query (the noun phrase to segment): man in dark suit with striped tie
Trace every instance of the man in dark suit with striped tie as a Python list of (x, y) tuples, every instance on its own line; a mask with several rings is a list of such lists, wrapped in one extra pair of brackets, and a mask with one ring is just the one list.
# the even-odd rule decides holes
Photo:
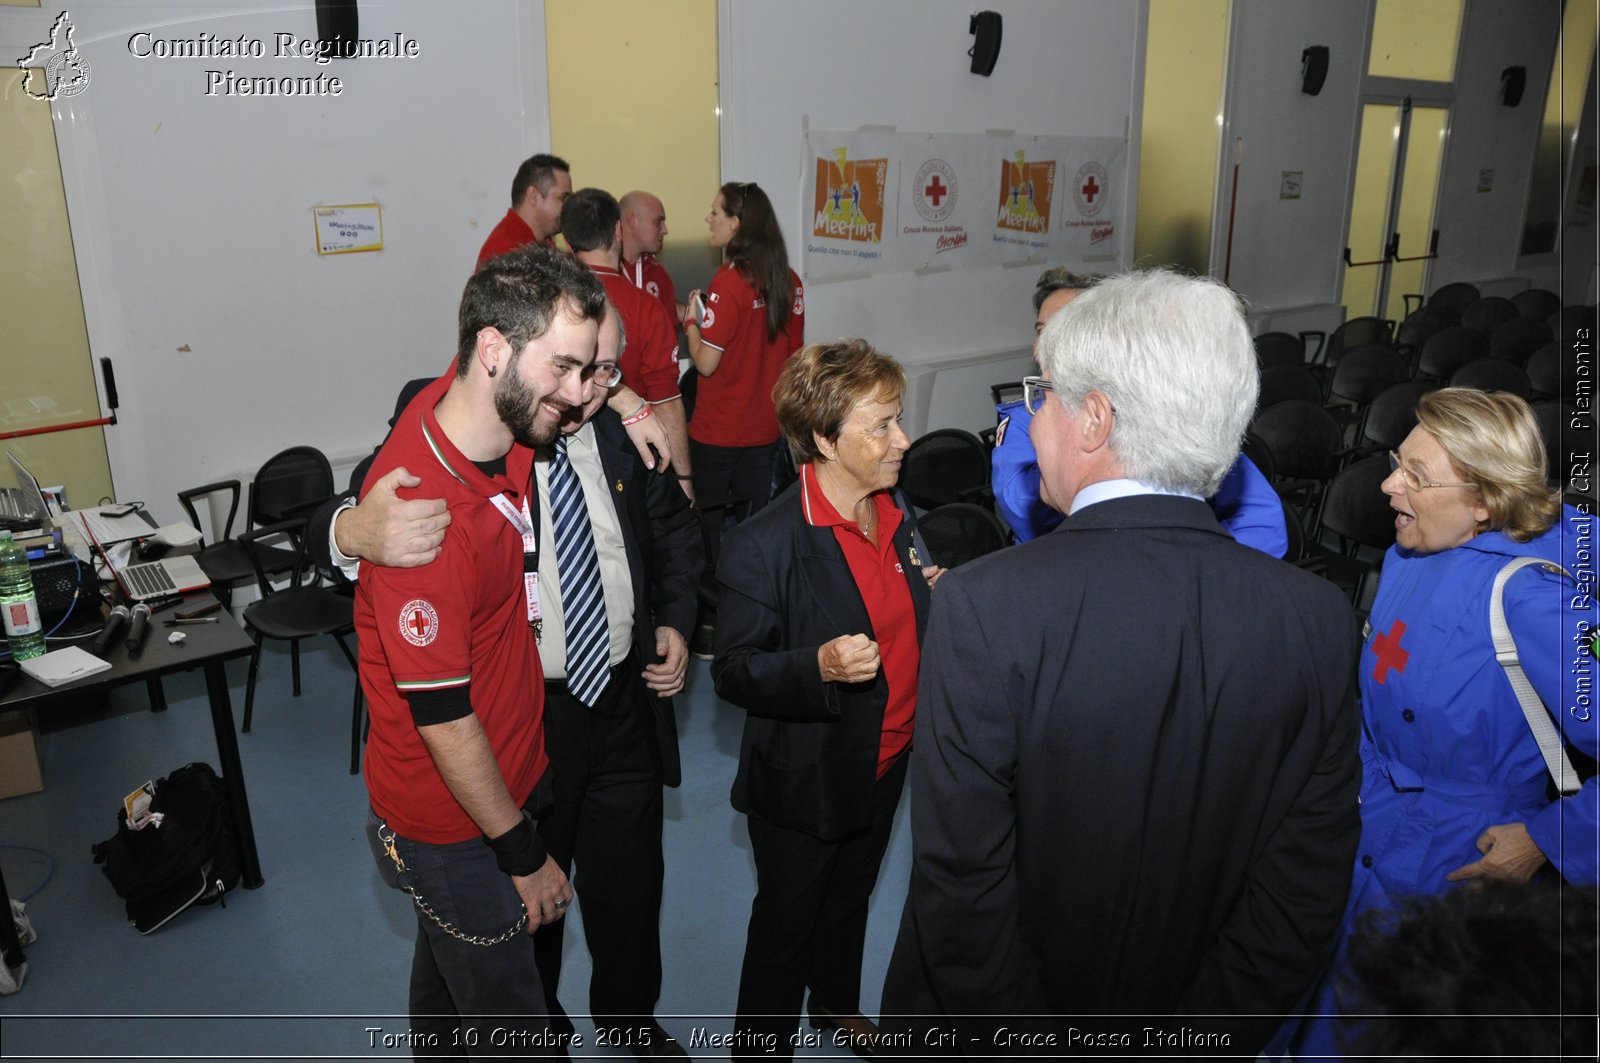
[[(663, 788), (682, 781), (672, 698), (683, 685), (704, 557), (699, 518), (676, 483), (645, 468), (601, 386), (587, 406), (566, 411), (556, 443), (538, 448), (535, 466), (539, 512), (536, 632), (546, 685), (544, 740), (554, 782), (554, 808), (537, 822), (546, 850), (573, 879), (594, 968), (587, 1005), (607, 1043), (643, 1057), (685, 1055), (653, 1015), (661, 984), (659, 922), (664, 866), (662, 852)], [(392, 522), (359, 506), (337, 516), (376, 529), (372, 557), (416, 565), (434, 526), (388, 494), (362, 505), (395, 511)], [(557, 999), (565, 923), (548, 926), (535, 935), (536, 956), (554, 1032), (571, 1032), (572, 1024)], [(611, 380), (623, 337), (614, 309), (600, 329), (596, 380)], [(338, 525), (330, 523), (329, 535), (311, 541), (318, 552), (338, 543)]]

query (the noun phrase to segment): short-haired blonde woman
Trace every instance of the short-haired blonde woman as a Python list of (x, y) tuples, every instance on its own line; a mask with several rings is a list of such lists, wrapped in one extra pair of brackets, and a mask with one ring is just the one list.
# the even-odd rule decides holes
[(712, 673), (718, 696), (748, 711), (731, 803), (746, 815), (757, 880), (740, 980), (735, 1058), (788, 1059), (803, 997), (815, 1026), (859, 1037), (875, 1031), (860, 1013), (859, 992), (867, 910), (906, 775), (923, 633), (936, 569), (912, 547), (910, 525), (891, 496), (909, 440), (900, 425), (905, 377), (900, 365), (859, 339), (805, 346), (787, 362), (773, 392), (779, 425), (799, 467), (799, 479), (764, 509), (728, 532), (718, 566), (721, 595)]
[[(1537, 874), (1557, 874), (1575, 885), (1594, 885), (1600, 872), (1600, 789), (1592, 778), (1574, 795), (1552, 799), (1549, 771), (1490, 639), (1490, 600), (1495, 577), (1513, 558), (1533, 557), (1565, 567), (1573, 577), (1533, 564), (1510, 578), (1503, 591), (1504, 611), (1527, 677), (1567, 744), (1592, 757), (1598, 753), (1595, 661), (1586, 636), (1595, 623), (1593, 516), (1565, 506), (1546, 482), (1546, 455), (1533, 414), (1522, 398), (1451, 387), (1421, 398), (1417, 426), (1391, 458), (1395, 470), (1381, 486), (1396, 514), (1397, 544), (1387, 553), (1358, 668), (1364, 718), (1362, 810), (1363, 831), (1341, 938), (1346, 941), (1357, 915), (1411, 895), (1439, 893), (1480, 877), (1525, 882)], [(1311, 1018), (1301, 1027), (1295, 1055), (1333, 1054), (1356, 1033), (1331, 1020)], [(1309, 1015), (1338, 1013), (1340, 965), (1337, 961), (1308, 1008)], [(1453, 1011), (1457, 1002), (1417, 1001), (1421, 1012)]]

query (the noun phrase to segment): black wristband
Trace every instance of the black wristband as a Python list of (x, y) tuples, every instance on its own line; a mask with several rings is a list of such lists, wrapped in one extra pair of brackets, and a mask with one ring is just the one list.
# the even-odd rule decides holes
[(536, 872), (543, 866), (546, 856), (542, 841), (535, 831), (529, 814), (524, 810), (517, 825), (506, 832), (494, 838), (484, 837), (485, 842), (495, 854), (497, 865), (502, 872), (514, 876), (527, 876)]

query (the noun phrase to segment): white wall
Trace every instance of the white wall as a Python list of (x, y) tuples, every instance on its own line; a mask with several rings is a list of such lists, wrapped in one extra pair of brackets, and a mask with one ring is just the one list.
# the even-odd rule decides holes
[[(1340, 313), (1335, 307), (1308, 316), (1283, 311), (1338, 303), (1366, 51), (1371, 0), (1233, 0), (1224, 142), (1230, 152), (1236, 136), (1244, 138), (1230, 280), (1251, 304), (1259, 328), (1333, 327)], [(1440, 258), (1430, 265), (1428, 290), (1454, 280), (1504, 282), (1509, 291), (1529, 286), (1555, 287), (1558, 279), (1554, 256), (1542, 273), (1518, 268), (1517, 258), (1532, 164), (1560, 16), (1557, 0), (1513, 4), (1492, 0), (1466, 0), (1451, 118), (1436, 215)], [(1232, 175), (1232, 154), (1221, 159), (1212, 269), (1223, 274)], [(1330, 47), (1330, 70), (1320, 95), (1299, 92), (1301, 51), (1314, 43)], [(1521, 106), (1509, 109), (1499, 103), (1500, 71), (1509, 65), (1526, 65), (1529, 79)], [(1303, 171), (1301, 199), (1278, 199), (1282, 171)], [(1477, 192), (1480, 170), (1495, 170), (1492, 191)], [(1568, 246), (1567, 255), (1593, 255), (1592, 235), (1587, 247)]]
[[(180, 517), (172, 494), (187, 486), (252, 471), (278, 449), (308, 442), (335, 457), (365, 450), (382, 437), (398, 386), (410, 377), (443, 371), (455, 346), (455, 316), (460, 293), (482, 239), (505, 211), (516, 164), (548, 139), (542, 3), (480, 0), (469, 8), (408, 0), (360, 6), (360, 32), (369, 39), (402, 33), (418, 42), (418, 58), (339, 60), (325, 66), (273, 55), (275, 32), (315, 37), (317, 21), (310, 2), (236, 13), (212, 0), (173, 0), (160, 6), (126, 0), (84, 0), (71, 6), (77, 45), (92, 68), (88, 91), (56, 102), (57, 130), (92, 349), (114, 360), (122, 403), (119, 424), (106, 433), (118, 495), (150, 500), (165, 517)], [(384, 251), (321, 257), (315, 255), (311, 209), (320, 203), (382, 203)], [(339, 97), (206, 97), (206, 69), (231, 69), (248, 76), (336, 76), (344, 82)], [(161, 38), (212, 35), (264, 40), (267, 59), (136, 58), (127, 43), (140, 30)], [(0, 41), (31, 40), (56, 10), (0, 8)]]
[[(1224, 150), (1218, 177), (1218, 208), (1213, 227), (1212, 273), (1223, 277), (1233, 183), (1233, 152), (1236, 139), (1243, 138), (1229, 280), (1259, 314), (1338, 302), (1356, 128), (1370, 8), (1369, 0), (1233, 0), (1223, 135)], [(1329, 70), (1322, 91), (1316, 97), (1301, 92), (1301, 54), (1311, 44), (1330, 48)], [(1300, 199), (1279, 199), (1282, 172), (1299, 170), (1303, 175)]]
[[(1552, 0), (1511, 5), (1494, 0), (1467, 0), (1458, 63), (1457, 97), (1452, 113), (1435, 225), (1440, 231), (1439, 258), (1429, 265), (1428, 291), (1454, 281), (1492, 280), (1515, 275), (1533, 163), (1561, 19), (1560, 4)], [(1500, 99), (1502, 69), (1519, 64), (1527, 69), (1524, 97), (1517, 108), (1505, 107)], [(1491, 191), (1477, 192), (1481, 170), (1494, 170)]]
[[(955, 0), (807, 0), (721, 0), (723, 179), (757, 181), (770, 192), (794, 263), (800, 244), (801, 139), (804, 129), (852, 130), (864, 126), (945, 132), (1000, 130), (1057, 135), (1120, 137), (1138, 128), (1138, 102), (1143, 80), (1143, 3), (1099, 0), (992, 0), (982, 5), (1003, 15), (1002, 45), (994, 72), (987, 79), (970, 73), (968, 24), (975, 5)], [(907, 421), (914, 434), (929, 426), (981, 427), (995, 423), (986, 388), (970, 403), (964, 388), (951, 404), (935, 403), (932, 380), (919, 382), (918, 368), (989, 352), (1025, 352), (1032, 339), (1031, 292), (1040, 267), (964, 270), (928, 275), (898, 274), (845, 283), (812, 284), (807, 291), (807, 332), (810, 339), (860, 334), (905, 363), (913, 376)], [(1129, 160), (1128, 213), (1119, 223), (1125, 249), (1133, 246), (1133, 176), (1139, 164), (1135, 141)], [(1026, 353), (997, 363), (995, 380), (1018, 376)]]

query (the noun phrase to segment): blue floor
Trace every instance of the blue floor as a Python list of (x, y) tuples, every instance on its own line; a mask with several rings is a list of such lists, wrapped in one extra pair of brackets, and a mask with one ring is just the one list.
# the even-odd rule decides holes
[[(239, 738), (266, 886), (229, 893), (226, 908), (194, 908), (147, 937), (126, 923), (122, 903), (91, 859), (90, 846), (114, 833), (122, 794), (191, 760), (217, 761), (200, 675), (167, 679), (168, 712), (150, 713), (142, 685), (116, 691), (108, 712), (67, 714), (41, 723), (42, 793), (0, 800), (0, 863), (13, 898), (25, 901), (39, 940), (27, 949), (31, 969), (21, 993), (0, 998), (0, 1055), (4, 1058), (201, 1059), (406, 1058), (406, 990), (415, 921), (408, 898), (381, 885), (362, 837), (365, 785), (347, 772), (352, 673), (330, 641), (305, 648), (303, 698), (291, 697), (288, 654), (269, 649), (263, 662), (252, 733)], [(727, 1058), (727, 1051), (705, 1047), (704, 1036), (729, 1033), (754, 875), (744, 823), (728, 804), (743, 714), (714, 697), (706, 663), (692, 662), (687, 691), (677, 699), (684, 781), (666, 800), (666, 876), (662, 926), (664, 984), (657, 1016), (696, 1058)], [(903, 800), (869, 920), (861, 1007), (874, 1015), (909, 875), (908, 802)], [(561, 1000), (574, 1017), (585, 1009), (589, 964), (578, 919), (569, 918)], [(229, 664), (235, 716), (243, 712), (245, 661)], [(611, 1050), (595, 1046), (592, 1025), (577, 1021), (585, 1042), (572, 1055), (600, 1059)], [(848, 1053), (825, 1039), (796, 1057), (846, 1057)]]

